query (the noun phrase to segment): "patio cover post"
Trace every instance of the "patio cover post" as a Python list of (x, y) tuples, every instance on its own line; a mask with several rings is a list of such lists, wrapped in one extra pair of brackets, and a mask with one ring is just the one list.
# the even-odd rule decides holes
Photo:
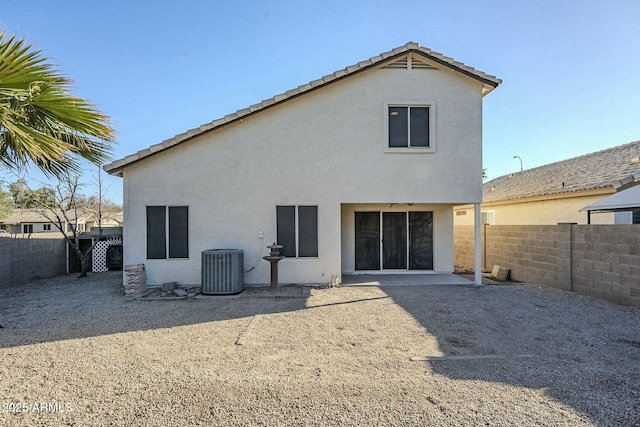
[(474, 238), (475, 248), (474, 253), (475, 257), (475, 262), (474, 273), (475, 271), (474, 280), (476, 285), (482, 285), (481, 264), (481, 207), (480, 203), (474, 203)]

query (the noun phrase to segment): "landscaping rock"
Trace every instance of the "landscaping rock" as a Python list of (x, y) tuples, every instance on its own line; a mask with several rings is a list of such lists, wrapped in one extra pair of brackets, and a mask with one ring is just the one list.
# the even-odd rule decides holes
[(177, 296), (187, 296), (188, 294), (185, 290), (178, 288), (173, 290), (173, 294)]
[(510, 269), (502, 266), (494, 265), (494, 266), (491, 273), (492, 276), (502, 281), (507, 281), (509, 277), (510, 273)]

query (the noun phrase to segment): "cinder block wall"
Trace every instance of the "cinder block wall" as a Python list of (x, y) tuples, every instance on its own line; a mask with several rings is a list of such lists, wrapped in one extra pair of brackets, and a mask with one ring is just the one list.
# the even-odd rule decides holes
[(64, 239), (39, 239), (31, 238), (27, 239), (2, 237), (0, 241), (0, 288), (4, 288), (23, 284), (35, 279), (51, 277), (66, 273), (66, 243)]
[(0, 238), (0, 288), (8, 287), (11, 281), (11, 247), (9, 241), (12, 239), (6, 238)]
[(622, 304), (640, 306), (640, 225), (591, 225), (589, 226), (573, 226), (572, 257), (572, 267), (573, 290), (579, 293), (605, 299)]
[(458, 225), (454, 227), (454, 266), (462, 268), (469, 268), (473, 269), (474, 263), (474, 225)]
[[(559, 224), (555, 226), (486, 226), (483, 230), (483, 265), (487, 270), (498, 264), (511, 269), (511, 278), (518, 281), (538, 284), (567, 290), (628, 305), (640, 306), (640, 225), (589, 225)], [(458, 226), (454, 233), (454, 249), (456, 266), (473, 269), (473, 235), (471, 226)]]
[(556, 226), (487, 226), (485, 230), (486, 234), (486, 257), (482, 256), (486, 263), (485, 268), (491, 271), (492, 265), (500, 265), (511, 269), (511, 277), (518, 281), (535, 283), (546, 286), (559, 287), (557, 271), (558, 258), (557, 249), (558, 239)]

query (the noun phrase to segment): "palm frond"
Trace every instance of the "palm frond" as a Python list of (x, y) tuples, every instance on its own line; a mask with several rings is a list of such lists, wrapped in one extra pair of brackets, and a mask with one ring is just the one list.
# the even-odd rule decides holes
[(101, 164), (109, 159), (115, 139), (115, 131), (109, 126), (109, 118), (88, 101), (71, 95), (69, 89), (71, 82), (48, 64), (40, 52), (14, 35), (6, 39), (0, 31), (0, 163), (12, 169), (21, 169), (33, 163), (48, 175), (59, 176), (66, 170), (79, 171), (78, 159), (83, 158), (95, 164)]

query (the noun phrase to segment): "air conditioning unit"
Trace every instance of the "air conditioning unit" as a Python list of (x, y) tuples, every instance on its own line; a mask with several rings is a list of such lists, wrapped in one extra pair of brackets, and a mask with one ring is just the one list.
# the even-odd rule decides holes
[(202, 252), (201, 277), (201, 293), (210, 295), (231, 294), (236, 294), (240, 292), (244, 289), (244, 279), (243, 250), (233, 249), (210, 249)]

